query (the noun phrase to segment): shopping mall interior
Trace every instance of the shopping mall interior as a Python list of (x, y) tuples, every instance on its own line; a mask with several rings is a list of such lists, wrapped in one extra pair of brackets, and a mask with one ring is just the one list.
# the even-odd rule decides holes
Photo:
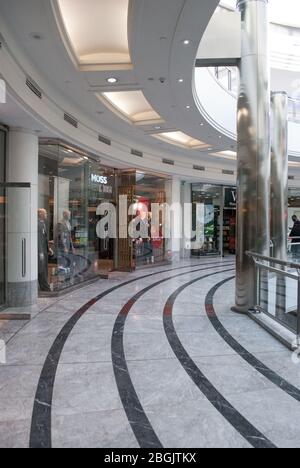
[(300, 448), (300, 389), (300, 0), (79, 0), (0, 0), (0, 448), (94, 448), (122, 450), (146, 449), (152, 451), (216, 448)]

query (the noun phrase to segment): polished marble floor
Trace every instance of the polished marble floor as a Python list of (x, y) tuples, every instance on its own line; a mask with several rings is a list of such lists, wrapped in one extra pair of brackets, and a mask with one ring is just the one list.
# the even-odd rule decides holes
[(247, 448), (300, 447), (300, 366), (293, 361), (291, 353), (247, 316), (237, 315), (230, 311), (234, 301), (234, 258), (223, 259), (197, 259), (159, 268), (143, 270), (115, 280), (102, 280), (59, 299), (41, 299), (38, 305), (27, 312), (32, 314), (31, 322), (0, 322), (0, 339), (6, 342), (6, 364), (0, 364), (0, 447), (58, 447), (153, 448), (226, 447)]

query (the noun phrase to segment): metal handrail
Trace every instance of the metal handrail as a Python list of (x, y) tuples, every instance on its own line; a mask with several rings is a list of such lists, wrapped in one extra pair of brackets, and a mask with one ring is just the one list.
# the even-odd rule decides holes
[[(246, 255), (253, 258), (253, 259), (257, 259), (269, 262), (273, 264), (277, 264), (289, 268), (295, 269), (300, 272), (300, 263), (291, 262), (287, 261), (280, 260), (275, 258), (266, 256), (256, 253), (248, 251), (247, 250)], [(282, 269), (278, 271), (282, 272)]]
[[(260, 286), (261, 280), (261, 272), (263, 271), (273, 272), (286, 278), (290, 278), (297, 281), (297, 308), (296, 339), (297, 347), (300, 347), (300, 263), (286, 261), (263, 255), (253, 252), (247, 251), (246, 254), (248, 257), (252, 258), (255, 264), (256, 274), (256, 287), (255, 289), (256, 293), (254, 309), (264, 313), (275, 321), (279, 323), (287, 329), (295, 333), (295, 330), (277, 317), (275, 317), (261, 306), (261, 290)], [(275, 265), (296, 270), (296, 273), (292, 273), (282, 268), (276, 268)], [(276, 288), (276, 311), (277, 309), (277, 301), (278, 297), (277, 294), (278, 290)]]
[[(224, 89), (228, 91), (231, 95), (237, 96), (237, 95), (235, 91), (232, 87), (234, 68), (235, 67), (231, 67), (224, 66), (220, 67), (214, 67), (214, 74), (215, 78)], [(289, 120), (293, 121), (298, 122), (300, 121), (300, 99), (298, 99), (294, 98), (290, 96), (288, 97), (289, 103)], [(219, 76), (219, 68), (223, 73), (223, 71), (227, 72), (228, 77), (227, 78), (227, 84), (225, 87), (221, 80)], [(295, 107), (299, 105), (299, 110)]]

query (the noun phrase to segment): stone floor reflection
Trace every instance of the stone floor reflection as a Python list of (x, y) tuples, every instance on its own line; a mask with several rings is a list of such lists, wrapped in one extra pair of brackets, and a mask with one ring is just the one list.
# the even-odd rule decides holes
[[(110, 281), (102, 280), (58, 299), (43, 299), (30, 311), (33, 319), (29, 322), (0, 322), (0, 339), (6, 342), (6, 365), (0, 365), (0, 447), (103, 447), (108, 448), (150, 446), (173, 448), (206, 447), (232, 447), (243, 448), (255, 446), (300, 447), (299, 419), (300, 367), (292, 362), (291, 353), (247, 316), (236, 316), (230, 308), (234, 300), (234, 269), (233, 258), (185, 261), (171, 266), (144, 270)], [(189, 367), (178, 359), (184, 351), (195, 372), (208, 382), (209, 394), (191, 378)], [(212, 286), (222, 283), (213, 296), (214, 313), (220, 323), (219, 328), (214, 326), (207, 302)], [(264, 375), (243, 353), (249, 353), (261, 363), (262, 368), (267, 367), (276, 379)], [(173, 329), (167, 324), (166, 315), (172, 318)], [(242, 349), (235, 350), (231, 342), (238, 342)], [(225, 401), (234, 416), (229, 416), (226, 406)], [(250, 435), (245, 434), (244, 428), (250, 428)], [(294, 394), (288, 392), (289, 387), (294, 389)]]

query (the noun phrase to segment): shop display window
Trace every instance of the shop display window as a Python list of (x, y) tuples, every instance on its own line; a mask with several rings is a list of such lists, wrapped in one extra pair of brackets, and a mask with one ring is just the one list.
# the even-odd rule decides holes
[(152, 207), (154, 203), (163, 206), (168, 200), (168, 179), (162, 176), (131, 170), (133, 171), (120, 171), (119, 176), (119, 195), (126, 194), (129, 200), (128, 209), (131, 204), (133, 208), (133, 216), (128, 217), (128, 224), (134, 223), (135, 236), (132, 236), (127, 240), (119, 242), (119, 259), (128, 259), (127, 250), (130, 247), (131, 260), (126, 264), (130, 264), (132, 269), (168, 262), (170, 258), (168, 247), (168, 240), (164, 238), (163, 213), (160, 214), (159, 227), (154, 225), (152, 221)]
[(98, 239), (96, 232), (96, 227), (100, 218), (95, 211), (101, 202), (106, 201), (115, 203), (115, 175), (114, 170), (102, 166), (90, 156), (66, 145), (61, 143), (53, 143), (48, 141), (40, 144), (39, 165), (39, 244), (43, 245), (44, 252), (40, 250), (39, 255), (48, 264), (39, 266), (39, 274), (40, 290), (45, 291), (58, 291), (100, 275), (104, 275), (114, 269), (114, 239)]
[(141, 236), (134, 240), (134, 254), (136, 266), (137, 267), (162, 263), (168, 261), (167, 246), (167, 242), (164, 238), (163, 233), (163, 217), (161, 213), (159, 230), (152, 223), (152, 204), (158, 204), (162, 206), (166, 203), (167, 199), (166, 186), (167, 179), (154, 175), (136, 172), (136, 191), (135, 195), (136, 213), (139, 225), (136, 229), (141, 231)]
[(221, 221), (220, 217), (221, 213), (222, 195), (222, 187), (205, 184), (194, 184), (193, 187), (192, 197), (193, 205), (193, 231), (197, 233), (197, 237), (199, 246), (192, 251), (192, 256), (221, 255)]

